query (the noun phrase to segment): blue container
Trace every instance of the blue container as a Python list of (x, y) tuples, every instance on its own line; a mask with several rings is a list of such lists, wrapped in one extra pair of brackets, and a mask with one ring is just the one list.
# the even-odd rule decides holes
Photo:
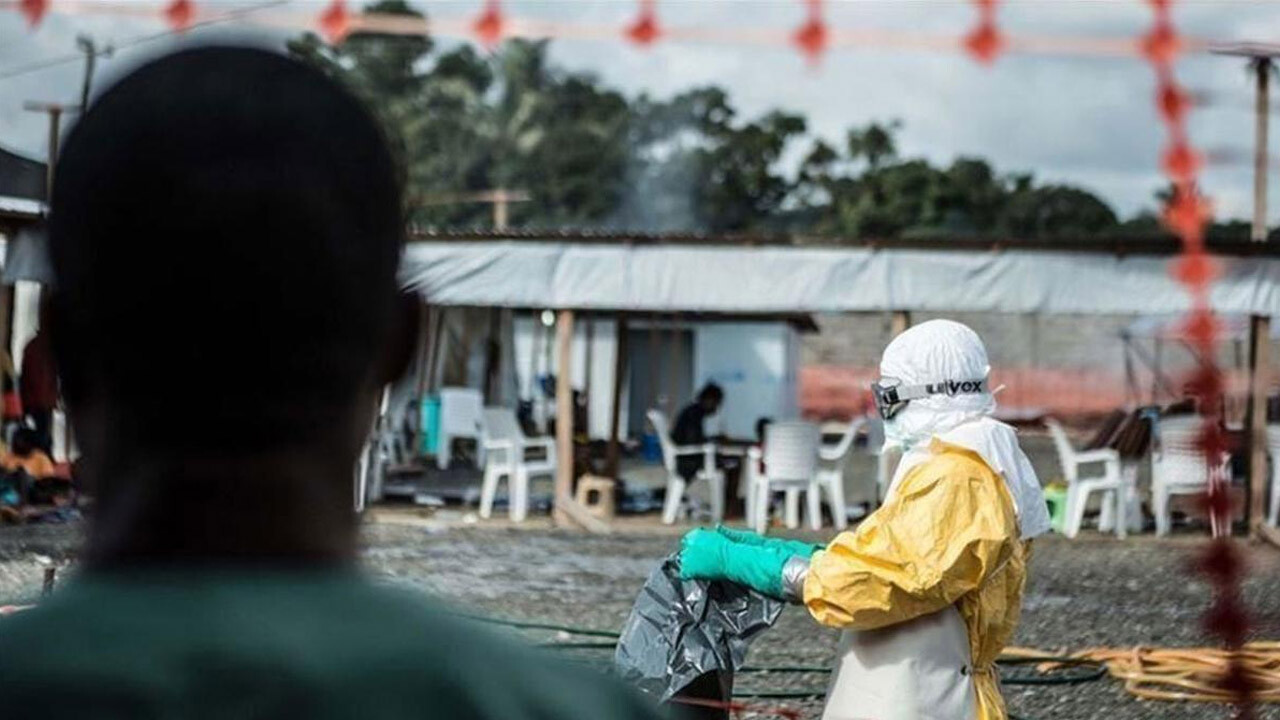
[(657, 435), (652, 433), (648, 433), (642, 436), (641, 443), (641, 455), (644, 460), (650, 462), (661, 462), (662, 458), (661, 446)]
[(441, 403), (439, 396), (428, 396), (421, 401), (421, 425), (423, 429), (422, 438), (422, 446), (420, 450), (423, 455), (435, 455), (439, 444)]

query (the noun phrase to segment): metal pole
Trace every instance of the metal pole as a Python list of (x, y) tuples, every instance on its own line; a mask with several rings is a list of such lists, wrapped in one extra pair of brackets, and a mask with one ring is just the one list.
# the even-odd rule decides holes
[(76, 42), (78, 48), (85, 53), (85, 69), (82, 82), (81, 97), (81, 107), (87, 109), (98, 51), (95, 43), (92, 38), (86, 35), (77, 35)]

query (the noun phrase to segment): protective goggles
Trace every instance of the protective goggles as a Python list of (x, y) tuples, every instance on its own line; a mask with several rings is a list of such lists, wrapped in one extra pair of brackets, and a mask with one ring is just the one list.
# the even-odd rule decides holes
[(944, 381), (920, 385), (903, 385), (900, 380), (892, 378), (884, 378), (870, 385), (879, 415), (887, 421), (899, 413), (913, 400), (939, 395), (952, 396), (971, 394), (979, 394), (988, 392), (988, 379), (957, 381)]

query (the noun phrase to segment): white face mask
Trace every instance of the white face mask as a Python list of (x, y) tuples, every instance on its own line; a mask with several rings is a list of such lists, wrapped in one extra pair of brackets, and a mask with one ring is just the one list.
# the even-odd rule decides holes
[(884, 435), (885, 439), (884, 450), (898, 450), (904, 452), (908, 451), (921, 439), (913, 436), (896, 419), (884, 422)]
[(905, 452), (925, 446), (935, 435), (946, 432), (961, 425), (991, 414), (996, 406), (994, 398), (989, 392), (980, 394), (952, 397), (941, 396), (914, 402), (885, 423), (885, 448), (890, 449), (899, 449)]

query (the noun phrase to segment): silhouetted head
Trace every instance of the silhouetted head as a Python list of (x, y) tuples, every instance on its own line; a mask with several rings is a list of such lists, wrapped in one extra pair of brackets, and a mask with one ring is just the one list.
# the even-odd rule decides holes
[(709, 413), (713, 413), (717, 412), (723, 402), (724, 397), (724, 393), (721, 387), (715, 383), (709, 382), (700, 391), (698, 395), (698, 403)]
[[(336, 466), (331, 477), (315, 477), (313, 483), (346, 484), (327, 490), (326, 501), (351, 503), (351, 466), (368, 428), (377, 391), (402, 368), (406, 307), (395, 282), (404, 233), (397, 170), (378, 125), (353, 96), (315, 69), (273, 53), (241, 48), (204, 48), (176, 53), (143, 66), (106, 91), (69, 133), (59, 160), (51, 203), (50, 248), (56, 284), (50, 307), (54, 347), (66, 399), (106, 517), (117, 507), (168, 503), (167, 512), (200, 513), (200, 492), (205, 503), (272, 501), (272, 484), (252, 490), (227, 475), (297, 475), (288, 458), (312, 458)], [(208, 487), (174, 479), (204, 468)], [(294, 490), (279, 490), (282, 501), (309, 502)]]

